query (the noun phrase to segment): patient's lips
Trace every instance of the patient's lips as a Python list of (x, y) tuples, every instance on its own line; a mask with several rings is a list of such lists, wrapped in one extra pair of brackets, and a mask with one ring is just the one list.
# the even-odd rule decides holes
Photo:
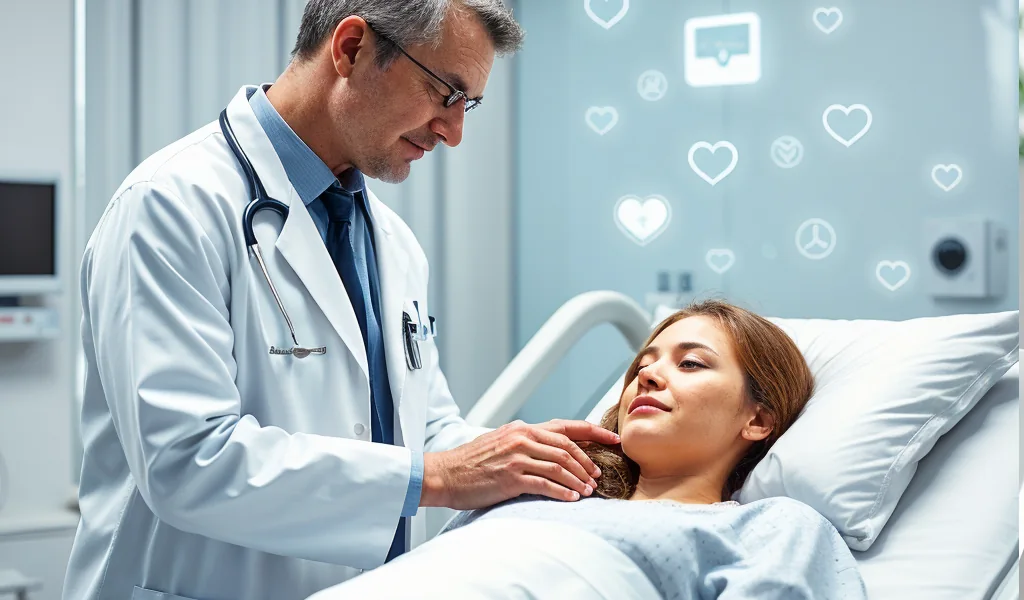
[(641, 413), (649, 413), (666, 412), (670, 410), (668, 406), (648, 395), (642, 395), (635, 397), (630, 404), (628, 410), (628, 414)]

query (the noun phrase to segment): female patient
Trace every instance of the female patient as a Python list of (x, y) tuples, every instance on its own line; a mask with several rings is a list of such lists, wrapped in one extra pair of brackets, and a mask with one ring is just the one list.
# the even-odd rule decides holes
[(602, 471), (595, 495), (572, 503), (526, 495), (485, 509), (459, 513), (442, 533), (490, 518), (525, 518), (557, 521), (583, 528), (607, 540), (634, 560), (665, 598), (806, 599), (860, 599), (867, 595), (850, 551), (832, 525), (810, 507), (789, 498), (773, 498), (742, 505), (729, 500), (776, 439), (789, 428), (813, 392), (813, 378), (798, 348), (781, 329), (759, 316), (723, 302), (707, 301), (675, 313), (657, 326), (627, 372), (619, 402), (605, 413), (601, 425), (621, 435), (621, 447), (610, 448), (591, 446), (584, 449)]
[[(447, 532), (492, 519), (528, 519), (560, 523), (603, 539), (634, 561), (662, 598), (710, 600), (863, 600), (867, 595), (850, 551), (832, 525), (808, 506), (789, 498), (772, 498), (743, 505), (729, 500), (768, 449), (792, 424), (813, 392), (813, 378), (798, 348), (782, 330), (755, 314), (722, 302), (707, 301), (678, 312), (658, 325), (629, 368), (619, 400), (604, 416), (601, 425), (619, 434), (621, 446), (584, 448), (601, 470), (594, 495), (570, 502), (529, 495), (454, 516), (436, 540), (378, 570), (370, 583), (362, 575), (350, 582), (382, 595), (387, 587), (411, 576), (433, 554), (430, 548), (442, 549)], [(489, 554), (487, 545), (459, 549), (473, 558)], [(506, 597), (529, 597), (510, 578)], [(356, 597), (344, 584), (333, 594), (315, 598)], [(512, 540), (485, 538), (496, 550)], [(468, 557), (448, 556), (453, 571)], [(435, 576), (423, 586), (442, 585)], [(482, 597), (469, 591), (458, 597)]]

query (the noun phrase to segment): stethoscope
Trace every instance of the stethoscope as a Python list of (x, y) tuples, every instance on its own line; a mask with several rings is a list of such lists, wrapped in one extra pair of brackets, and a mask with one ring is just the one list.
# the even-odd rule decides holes
[[(290, 355), (301, 359), (313, 354), (322, 355), (326, 353), (326, 346), (312, 348), (299, 346), (293, 324), (270, 276), (253, 230), (253, 221), (256, 213), (262, 210), (271, 210), (287, 220), (289, 209), (287, 205), (273, 198), (269, 197), (260, 179), (244, 151), (240, 147), (234, 134), (225, 109), (221, 112), (219, 121), (222, 132), (233, 154), (243, 171), (251, 200), (244, 209), (242, 223), (243, 235), (250, 255), (255, 258), (289, 330), (293, 344), (292, 349), (270, 347), (270, 355)], [(408, 312), (403, 311), (403, 329), (406, 361), (409, 369), (422, 369), (422, 363), (419, 347), (420, 342), (436, 336), (435, 318), (428, 315), (429, 325), (423, 321), (419, 311), (418, 301), (414, 303), (417, 314), (415, 323)], [(356, 191), (356, 195), (361, 195), (362, 191)]]

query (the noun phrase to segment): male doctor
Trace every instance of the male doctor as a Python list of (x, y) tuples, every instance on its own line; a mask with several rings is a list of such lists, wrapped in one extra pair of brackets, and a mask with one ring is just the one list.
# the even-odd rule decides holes
[[(263, 210), (252, 227), (269, 275), (290, 318), (296, 341), (259, 264), (246, 250), (242, 212), (251, 199), (245, 176), (216, 121), (149, 157), (119, 187), (90, 240), (82, 264), (83, 337), (87, 368), (82, 424), (85, 451), (80, 490), (81, 519), (67, 572), (64, 599), (298, 600), (379, 565), (408, 550), (410, 520), (420, 506), (482, 507), (528, 492), (568, 501), (590, 494), (600, 473), (575, 442), (618, 443), (615, 435), (584, 422), (555, 421), (533, 426), (517, 422), (492, 431), (467, 426), (453, 402), (432, 340), (420, 341), (418, 368), (407, 359), (403, 315), (426, 322), (428, 269), (423, 251), (404, 222), (366, 190), (363, 176), (398, 183), (408, 176), (411, 163), (440, 143), (459, 145), (465, 113), (479, 102), (495, 55), (516, 51), (524, 33), (499, 0), (309, 0), (290, 66), (272, 86), (242, 88), (226, 109), (227, 120), (268, 195), (288, 205), (287, 218)], [(325, 351), (303, 356), (279, 352), (296, 344)]]

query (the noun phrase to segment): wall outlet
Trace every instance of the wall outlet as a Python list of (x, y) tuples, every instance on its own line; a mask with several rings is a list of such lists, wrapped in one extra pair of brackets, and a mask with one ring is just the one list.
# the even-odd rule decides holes
[(934, 298), (956, 298), (977, 299), (996, 298), (1006, 294), (1009, 272), (1009, 238), (1007, 229), (993, 220), (979, 217), (961, 217), (955, 218), (930, 219), (926, 221), (924, 238), (926, 255), (924, 259), (927, 288)]
[[(694, 299), (692, 291), (693, 289), (692, 272), (686, 271), (677, 272), (661, 271), (657, 273), (657, 291), (646, 294), (645, 299), (645, 308), (650, 312), (661, 306), (668, 306), (674, 308), (682, 308), (689, 304)], [(672, 283), (676, 284), (673, 290)]]

